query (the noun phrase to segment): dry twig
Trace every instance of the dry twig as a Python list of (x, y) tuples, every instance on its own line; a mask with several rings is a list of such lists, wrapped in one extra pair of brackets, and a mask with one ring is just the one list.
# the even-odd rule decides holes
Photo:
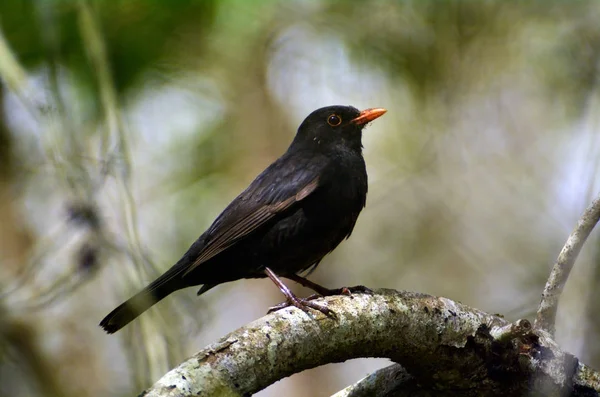
[(559, 300), (572, 268), (585, 242), (596, 224), (600, 218), (600, 198), (597, 198), (586, 210), (582, 216), (562, 249), (552, 270), (543, 292), (542, 297), (537, 313), (537, 317), (535, 323), (535, 328), (546, 330), (553, 336), (555, 332), (555, 321)]

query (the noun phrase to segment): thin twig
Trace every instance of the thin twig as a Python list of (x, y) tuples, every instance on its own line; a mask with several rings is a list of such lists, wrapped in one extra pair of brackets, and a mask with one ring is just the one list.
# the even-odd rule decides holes
[(596, 224), (600, 218), (600, 196), (588, 207), (582, 216), (562, 249), (552, 270), (543, 292), (535, 323), (535, 328), (545, 330), (554, 336), (555, 330), (555, 321), (559, 300), (571, 270), (585, 242)]

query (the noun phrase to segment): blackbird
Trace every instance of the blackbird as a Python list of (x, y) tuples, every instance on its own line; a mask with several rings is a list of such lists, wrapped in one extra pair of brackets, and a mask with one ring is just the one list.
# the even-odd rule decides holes
[(179, 261), (147, 287), (111, 312), (99, 324), (107, 333), (114, 333), (129, 323), (150, 307), (176, 290), (201, 285), (198, 296), (220, 284), (240, 279), (269, 277), (285, 295), (287, 303), (306, 311), (311, 308), (330, 315), (330, 310), (308, 298), (297, 298), (278, 277), (285, 277), (312, 289), (320, 295), (329, 295), (348, 292), (347, 288), (331, 290), (314, 283), (299, 275), (314, 270), (324, 256), (337, 247), (339, 243), (350, 236), (360, 212), (365, 205), (368, 186), (366, 168), (362, 153), (362, 131), (366, 124), (384, 114), (386, 109), (373, 108), (360, 111), (350, 106), (329, 106), (313, 111), (301, 124), (294, 139), (286, 152), (266, 169), (238, 196), (226, 208), (213, 223), (191, 246)]

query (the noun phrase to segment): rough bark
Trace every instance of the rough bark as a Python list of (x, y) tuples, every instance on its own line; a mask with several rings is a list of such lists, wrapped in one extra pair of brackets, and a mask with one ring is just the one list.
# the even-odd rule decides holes
[(336, 319), (327, 318), (319, 313), (307, 314), (295, 308), (287, 308), (266, 316), (235, 331), (201, 351), (168, 373), (143, 394), (147, 396), (227, 396), (248, 395), (263, 389), (276, 381), (309, 368), (360, 357), (386, 357), (401, 365), (407, 372), (388, 395), (399, 395), (404, 388), (417, 387), (421, 392), (412, 395), (461, 395), (465, 396), (520, 395), (597, 395), (600, 390), (599, 374), (582, 365), (574, 356), (560, 350), (547, 332), (533, 329), (525, 319), (512, 325), (500, 317), (488, 314), (447, 299), (421, 294), (379, 289), (374, 295), (335, 296), (322, 299), (337, 315)]

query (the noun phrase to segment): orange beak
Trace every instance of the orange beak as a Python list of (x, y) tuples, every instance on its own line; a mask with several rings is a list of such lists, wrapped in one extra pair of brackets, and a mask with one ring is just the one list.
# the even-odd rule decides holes
[(358, 125), (364, 125), (372, 121), (381, 116), (387, 112), (387, 110), (382, 108), (370, 108), (360, 112), (359, 116), (350, 121)]

